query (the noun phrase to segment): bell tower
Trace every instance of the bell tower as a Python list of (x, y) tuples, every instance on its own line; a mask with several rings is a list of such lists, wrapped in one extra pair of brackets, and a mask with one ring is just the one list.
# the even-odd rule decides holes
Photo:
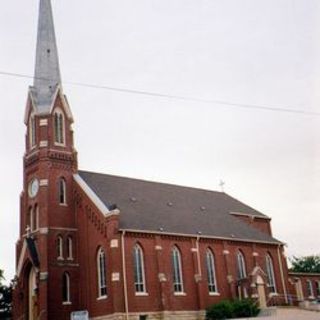
[(78, 274), (77, 256), (76, 252), (77, 236), (75, 213), (73, 202), (73, 175), (77, 170), (77, 154), (74, 147), (72, 126), (73, 118), (67, 99), (63, 92), (51, 4), (51, 0), (40, 0), (34, 81), (29, 88), (24, 120), (26, 127), (25, 152), (23, 160), (24, 179), (20, 210), (20, 235), (17, 245), (17, 276), (14, 297), (16, 301), (14, 309), (14, 319), (24, 316), (28, 320), (39, 319), (69, 319), (71, 311), (77, 308), (76, 286)]

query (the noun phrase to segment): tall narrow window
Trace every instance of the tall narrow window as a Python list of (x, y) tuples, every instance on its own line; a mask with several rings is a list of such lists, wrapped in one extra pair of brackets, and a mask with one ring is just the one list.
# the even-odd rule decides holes
[(26, 226), (29, 230), (30, 231), (34, 231), (32, 230), (33, 222), (33, 209), (31, 206), (28, 210), (27, 217), (27, 224), (26, 222), (27, 226)]
[(98, 251), (97, 258), (97, 262), (98, 282), (98, 296), (101, 297), (105, 297), (107, 294), (106, 275), (106, 260), (104, 251), (101, 247)]
[(73, 260), (73, 245), (72, 238), (69, 236), (67, 239), (67, 254), (68, 252), (67, 259), (69, 260)]
[(30, 225), (31, 231), (36, 231), (38, 228), (38, 222), (39, 216), (38, 207), (36, 204), (34, 207), (30, 209), (30, 220), (31, 218)]
[(307, 294), (309, 297), (313, 297), (314, 296), (312, 283), (311, 280), (307, 280), (306, 282), (307, 288)]
[(32, 115), (30, 116), (29, 125), (29, 142), (30, 148), (33, 148), (36, 144), (36, 123), (34, 115)]
[(135, 292), (138, 293), (142, 293), (146, 292), (145, 277), (144, 262), (143, 251), (141, 247), (137, 244), (138, 245), (135, 245), (133, 250), (134, 266), (134, 274)]
[(318, 281), (316, 282), (317, 296), (320, 297), (320, 281)]
[(66, 183), (64, 178), (60, 178), (59, 181), (59, 203), (62, 204), (66, 204)]
[(275, 293), (276, 291), (275, 277), (274, 274), (273, 261), (270, 255), (268, 253), (266, 256), (266, 268), (268, 280), (268, 285), (270, 292)]
[(173, 276), (173, 284), (174, 292), (177, 293), (181, 293), (184, 291), (183, 284), (182, 272), (181, 255), (179, 249), (175, 246), (172, 250), (172, 256)]
[(62, 112), (56, 112), (54, 115), (54, 132), (55, 142), (59, 144), (64, 144), (64, 118)]
[(208, 249), (206, 253), (206, 263), (207, 271), (208, 283), (208, 287), (209, 293), (217, 293), (216, 275), (215, 268), (215, 261), (214, 256), (211, 250)]
[(238, 279), (242, 279), (246, 278), (246, 269), (245, 260), (243, 255), (241, 251), (238, 251), (237, 254), (237, 271)]
[(71, 302), (70, 295), (70, 277), (68, 273), (66, 271), (63, 275), (62, 284), (62, 299), (63, 303), (69, 303)]
[(61, 260), (62, 258), (63, 260), (63, 238), (60, 236), (58, 236), (57, 239), (57, 258)]

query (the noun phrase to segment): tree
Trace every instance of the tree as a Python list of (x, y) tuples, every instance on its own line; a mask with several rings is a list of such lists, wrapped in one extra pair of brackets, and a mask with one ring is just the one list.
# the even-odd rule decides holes
[(314, 273), (320, 273), (320, 255), (312, 255), (310, 256), (300, 257), (296, 257), (294, 256), (290, 261), (292, 265), (291, 271), (297, 272)]
[(11, 319), (12, 301), (12, 285), (8, 286), (2, 284), (2, 281), (5, 280), (3, 273), (3, 270), (0, 269), (0, 319)]

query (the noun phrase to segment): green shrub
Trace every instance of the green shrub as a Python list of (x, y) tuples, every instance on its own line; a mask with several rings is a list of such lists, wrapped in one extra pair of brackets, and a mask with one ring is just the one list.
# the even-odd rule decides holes
[(206, 311), (206, 319), (209, 320), (214, 320), (231, 318), (233, 309), (232, 304), (230, 301), (225, 300), (216, 304), (209, 306)]
[(213, 305), (208, 307), (206, 311), (206, 320), (215, 320), (226, 319), (248, 317), (253, 317), (257, 316), (259, 312), (259, 308), (257, 306), (255, 302), (249, 299), (245, 299), (241, 300), (235, 300), (231, 301), (225, 300)]
[(248, 317), (253, 317), (257, 316), (259, 312), (259, 308), (258, 308), (256, 303), (249, 299), (244, 299), (242, 300), (237, 300), (233, 301), (233, 317), (235, 318)]

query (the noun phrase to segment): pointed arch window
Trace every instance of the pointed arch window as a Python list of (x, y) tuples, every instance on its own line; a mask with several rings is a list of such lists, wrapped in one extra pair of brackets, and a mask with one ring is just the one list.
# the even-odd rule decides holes
[(97, 263), (98, 283), (98, 295), (101, 299), (101, 297), (106, 297), (107, 295), (106, 273), (106, 259), (104, 250), (101, 247), (98, 251), (97, 256)]
[(36, 143), (36, 122), (34, 114), (31, 114), (29, 122), (29, 144), (30, 148), (31, 148), (35, 147)]
[(58, 260), (62, 260), (63, 258), (63, 238), (60, 236), (58, 236), (57, 239), (57, 258)]
[(275, 293), (276, 291), (276, 287), (274, 271), (273, 262), (272, 258), (268, 253), (266, 256), (266, 268), (268, 280), (268, 286), (271, 293)]
[(30, 209), (30, 225), (31, 231), (36, 231), (38, 229), (39, 223), (39, 214), (38, 205), (35, 205), (34, 207)]
[(310, 280), (306, 280), (307, 292), (308, 297), (313, 298), (314, 296), (313, 288), (312, 283), (312, 281)]
[(316, 288), (317, 296), (320, 297), (320, 280), (316, 282)]
[(172, 250), (172, 257), (173, 277), (173, 285), (174, 293), (183, 293), (184, 291), (183, 284), (182, 267), (181, 258), (181, 254), (179, 250), (175, 245)]
[(28, 231), (32, 231), (33, 219), (33, 208), (31, 207), (29, 207), (27, 214), (27, 219), (26, 228), (30, 230)]
[(238, 279), (242, 279), (246, 278), (246, 268), (245, 259), (243, 253), (240, 251), (238, 251), (237, 254), (237, 271)]
[(69, 304), (71, 303), (70, 294), (70, 277), (68, 273), (66, 272), (64, 272), (62, 280), (62, 300), (64, 304)]
[(134, 276), (135, 292), (139, 294), (140, 293), (145, 293), (146, 291), (145, 274), (144, 261), (144, 257), (142, 248), (137, 244), (136, 244), (133, 249), (134, 267)]
[(67, 204), (66, 197), (66, 182), (64, 178), (60, 178), (59, 181), (58, 185), (59, 191), (59, 202), (61, 205), (65, 205)]
[(215, 260), (213, 252), (209, 249), (208, 249), (206, 253), (206, 265), (207, 269), (208, 285), (209, 294), (212, 294), (217, 293), (217, 284), (216, 277), (215, 264)]
[(73, 241), (71, 236), (70, 235), (67, 239), (67, 259), (69, 260), (73, 260)]
[(56, 111), (54, 114), (54, 139), (55, 143), (60, 144), (64, 144), (65, 138), (65, 132), (64, 117), (62, 112), (60, 111)]

